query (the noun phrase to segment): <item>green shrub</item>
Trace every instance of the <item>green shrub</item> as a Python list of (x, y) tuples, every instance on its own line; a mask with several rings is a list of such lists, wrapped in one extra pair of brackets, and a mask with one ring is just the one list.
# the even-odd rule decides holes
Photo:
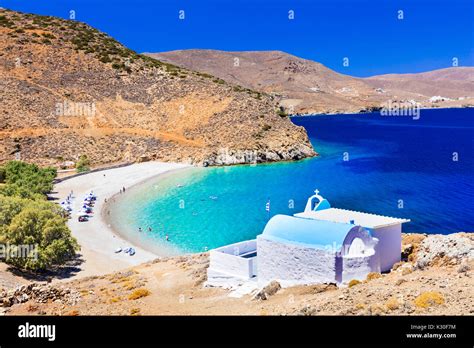
[(18, 161), (10, 161), (0, 169), (1, 174), (4, 178), (5, 185), (0, 187), (0, 193), (9, 196), (18, 196), (24, 198), (37, 198), (38, 195), (44, 197), (44, 195), (52, 190), (53, 186), (53, 180), (56, 175), (56, 170), (53, 168), (40, 168), (36, 165)]
[(225, 84), (225, 81), (221, 79), (217, 78), (212, 81), (218, 84)]
[(67, 227), (63, 209), (59, 205), (46, 201), (46, 194), (53, 189), (53, 181), (57, 171), (53, 168), (40, 168), (36, 165), (18, 161), (11, 161), (0, 167), (1, 182), (0, 189), (0, 243), (9, 245), (11, 251), (15, 251), (21, 245), (37, 246), (35, 255), (28, 254), (35, 257), (19, 257), (10, 252), (6, 254), (5, 262), (22, 269), (34, 271), (42, 271), (61, 265), (73, 256), (79, 247), (76, 241), (71, 235), (70, 231)]
[(56, 38), (53, 34), (47, 33), (43, 33), (42, 36), (49, 39), (54, 39)]
[(90, 162), (87, 156), (88, 155), (81, 155), (80, 158), (76, 164), (76, 168), (77, 172), (82, 172), (89, 171), (90, 169)]
[(108, 55), (104, 55), (100, 57), (99, 60), (103, 63), (110, 63), (112, 61)]
[(7, 227), (3, 228), (1, 239), (10, 245), (10, 248), (22, 245), (36, 245), (36, 257), (17, 257), (8, 253), (5, 261), (14, 266), (23, 269), (34, 271), (40, 271), (48, 269), (55, 266), (61, 265), (75, 255), (75, 251), (79, 249), (77, 242), (71, 235), (69, 228), (66, 226), (65, 219), (61, 217), (55, 207), (50, 206), (52, 203), (31, 201), (25, 204), (23, 209), (19, 213), (15, 213), (19, 207), (16, 202), (9, 206), (14, 208), (9, 215), (15, 214)]
[(5, 182), (6, 178), (6, 171), (4, 167), (0, 166), (0, 184)]
[(281, 107), (278, 111), (277, 109), (277, 114), (281, 117), (287, 117), (288, 115), (285, 110)]

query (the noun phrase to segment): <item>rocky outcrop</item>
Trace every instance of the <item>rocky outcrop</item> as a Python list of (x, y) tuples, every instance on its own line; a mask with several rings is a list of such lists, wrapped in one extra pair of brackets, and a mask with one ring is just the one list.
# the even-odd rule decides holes
[(257, 300), (266, 300), (271, 296), (275, 295), (281, 288), (281, 287), (280, 283), (276, 281), (272, 281), (255, 294), (254, 299)]
[(464, 235), (460, 234), (456, 234), (452, 235), (435, 235), (427, 237), (422, 241), (417, 249), (416, 256), (416, 262), (415, 266), (420, 269), (435, 265), (459, 265), (462, 263), (467, 263), (474, 260), (474, 237), (468, 234)]
[(12, 305), (24, 303), (32, 300), (37, 303), (57, 302), (69, 305), (73, 305), (76, 304), (80, 297), (79, 293), (66, 287), (48, 285), (33, 283), (24, 285), (8, 291), (4, 290), (0, 293), (0, 304), (4, 307), (11, 307)]

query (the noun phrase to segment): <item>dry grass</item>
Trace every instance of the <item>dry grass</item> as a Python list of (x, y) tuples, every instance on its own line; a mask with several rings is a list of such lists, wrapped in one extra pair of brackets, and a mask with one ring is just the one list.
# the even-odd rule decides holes
[(132, 290), (136, 289), (139, 285), (136, 281), (131, 280), (126, 282), (123, 285), (123, 289), (128, 290)]
[(350, 281), (348, 285), (349, 289), (350, 288), (357, 285), (361, 283), (359, 280), (354, 279)]
[(375, 279), (381, 278), (383, 276), (379, 273), (373, 272), (370, 272), (367, 276), (366, 280), (369, 281)]
[(84, 297), (89, 295), (89, 293), (90, 295), (89, 290), (85, 289), (81, 289), (80, 291), (80, 295)]
[(398, 309), (400, 306), (400, 304), (397, 298), (393, 297), (391, 297), (385, 304), (386, 308), (392, 311)]
[(380, 304), (376, 303), (371, 305), (370, 304), (369, 310), (370, 308), (370, 313), (373, 315), (380, 315), (386, 313), (386, 307)]
[(414, 301), (416, 307), (423, 308), (428, 308), (435, 305), (441, 305), (445, 303), (445, 301), (444, 297), (441, 293), (433, 291), (429, 292), (425, 292), (419, 295)]
[(131, 281), (131, 278), (126, 276), (122, 277), (121, 277), (114, 279), (113, 280), (112, 278), (111, 283), (117, 284), (115, 283), (121, 283)]
[(30, 312), (34, 312), (38, 310), (38, 306), (30, 304), (28, 304), (26, 308), (27, 311)]
[(135, 300), (150, 295), (150, 291), (148, 289), (144, 288), (134, 290), (129, 296), (128, 299), (131, 300)]

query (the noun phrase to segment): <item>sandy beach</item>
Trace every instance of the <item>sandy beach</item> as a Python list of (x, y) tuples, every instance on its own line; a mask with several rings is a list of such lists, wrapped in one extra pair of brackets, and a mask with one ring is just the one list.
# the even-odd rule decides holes
[[(56, 184), (53, 197), (58, 198), (58, 202), (64, 201), (69, 193), (73, 190), (72, 218), (68, 221), (68, 225), (81, 247), (80, 253), (83, 261), (79, 266), (80, 270), (74, 273), (74, 277), (79, 277), (105, 274), (142, 263), (157, 258), (155, 254), (136, 246), (117, 235), (101, 216), (102, 209), (104, 205), (104, 200), (108, 199), (118, 193), (122, 187), (128, 188), (156, 176), (175, 170), (191, 166), (184, 164), (156, 162), (146, 162), (129, 165), (125, 167), (106, 170), (87, 174), (69, 179)], [(93, 210), (93, 216), (88, 222), (78, 222), (77, 215), (82, 206), (83, 198), (92, 191), (98, 197)], [(131, 246), (135, 249), (136, 254), (131, 256), (122, 252), (114, 253), (117, 248), (124, 249)]]

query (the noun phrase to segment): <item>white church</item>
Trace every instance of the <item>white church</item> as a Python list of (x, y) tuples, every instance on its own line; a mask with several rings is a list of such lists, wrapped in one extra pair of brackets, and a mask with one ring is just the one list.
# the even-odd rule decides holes
[(316, 191), (308, 200), (304, 212), (292, 215), (276, 215), (269, 220), (262, 233), (255, 239), (224, 246), (210, 251), (210, 262), (207, 285), (214, 286), (232, 287), (247, 282), (251, 282), (261, 287), (273, 280), (278, 281), (284, 287), (301, 284), (331, 283), (344, 284), (354, 279), (364, 280), (369, 272), (385, 272), (390, 270), (395, 263), (400, 261), (401, 253), (401, 225), (411, 220), (390, 217), (336, 208), (332, 208), (329, 202)]

